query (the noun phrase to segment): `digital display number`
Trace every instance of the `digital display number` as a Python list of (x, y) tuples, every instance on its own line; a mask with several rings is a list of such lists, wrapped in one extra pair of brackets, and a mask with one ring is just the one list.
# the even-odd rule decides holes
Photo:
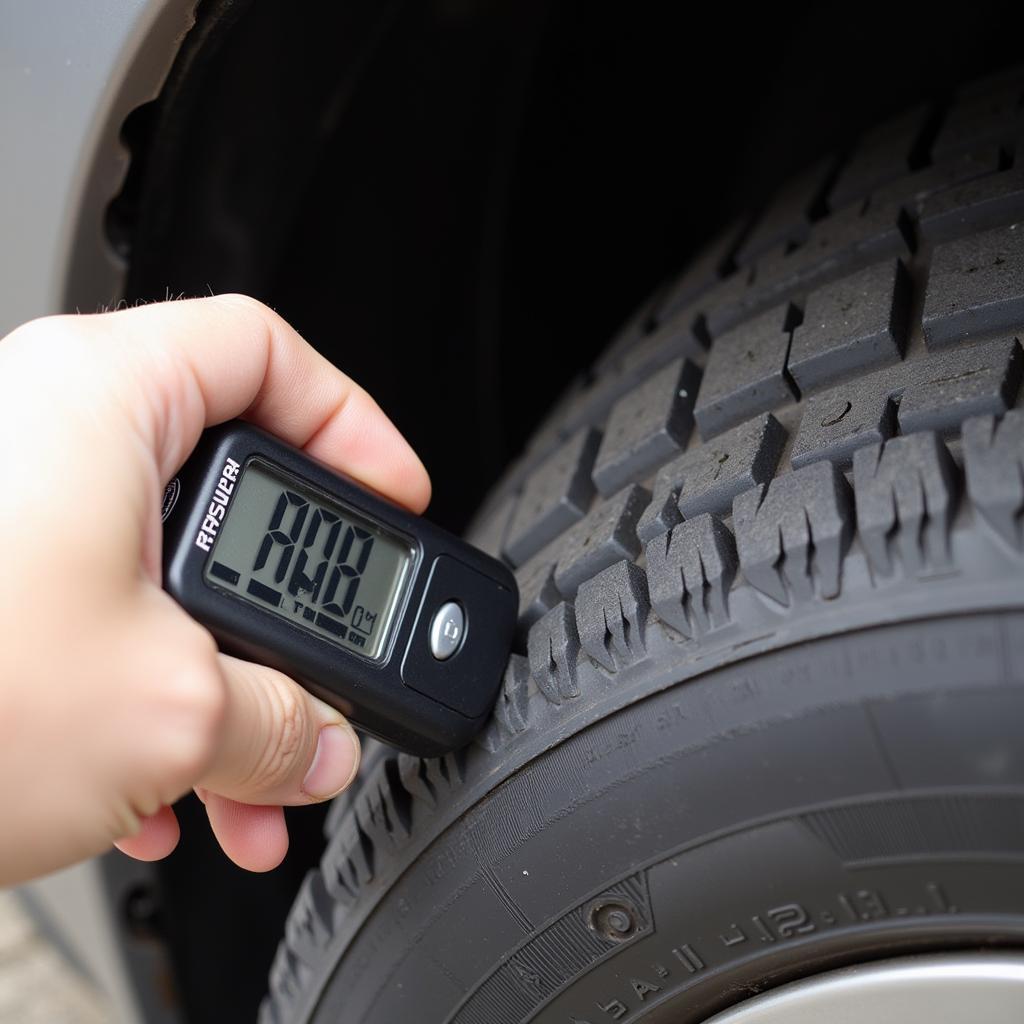
[(203, 573), (210, 584), (234, 591), (237, 595), (325, 639), (376, 658), (384, 648), (412, 554), (408, 545), (347, 509), (331, 504), (279, 470), (252, 460), (243, 471)]

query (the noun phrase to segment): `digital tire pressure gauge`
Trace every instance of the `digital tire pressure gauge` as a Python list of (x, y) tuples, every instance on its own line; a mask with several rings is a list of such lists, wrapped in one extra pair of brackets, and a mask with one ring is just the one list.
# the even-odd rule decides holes
[(193, 617), (207, 627), (227, 651), (286, 672), (370, 734), (412, 754), (435, 755), (465, 745), (483, 725), (497, 697), (514, 630), (518, 601), (515, 579), (505, 566), (436, 526), (384, 500), (263, 431), (238, 420), (208, 431), (164, 496), (164, 587)]

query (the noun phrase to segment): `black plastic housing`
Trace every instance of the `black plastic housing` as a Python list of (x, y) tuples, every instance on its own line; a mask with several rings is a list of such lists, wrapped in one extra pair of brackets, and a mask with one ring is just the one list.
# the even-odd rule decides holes
[[(389, 502), (264, 431), (239, 420), (206, 431), (165, 498), (163, 580), (165, 589), (198, 621), (208, 628), (226, 651), (281, 670), (339, 710), (364, 731), (400, 749), (423, 756), (441, 754), (466, 744), (484, 724), (496, 699), (513, 637), (519, 599), (514, 577), (504, 565), (442, 529)], [(277, 466), (301, 482), (408, 540), (415, 554), (391, 628), (392, 635), (377, 661), (343, 648), (204, 580), (203, 569), (210, 554), (195, 542), (228, 458), (244, 467), (253, 456)], [(433, 658), (427, 640), (433, 613), (449, 600), (459, 601), (466, 615), (465, 635), (458, 652), (443, 662)]]

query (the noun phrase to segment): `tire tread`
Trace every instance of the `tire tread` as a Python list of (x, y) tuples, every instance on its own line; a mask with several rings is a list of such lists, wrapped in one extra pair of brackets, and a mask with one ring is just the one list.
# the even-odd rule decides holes
[[(485, 506), (469, 538), (515, 566), (521, 589), (521, 644), (510, 659), (493, 719), (476, 741), (497, 780), (507, 751), (587, 703), (579, 665), (587, 660), (612, 680), (643, 660), (652, 628), (695, 642), (730, 623), (738, 590), (748, 587), (779, 607), (833, 599), (843, 591), (844, 565), (855, 547), (881, 578), (898, 572), (914, 579), (949, 570), (953, 524), (964, 520), (1017, 558), (1024, 549), (1024, 412), (1016, 408), (1024, 363), (1024, 229), (1022, 204), (1024, 67), (960, 91), (946, 107), (920, 107), (862, 139), (845, 161), (826, 159), (777, 196), (761, 217), (733, 225), (631, 320), (597, 363), (597, 373), (564, 399)], [(371, 747), (360, 788), (331, 810), (325, 856), (303, 885), (272, 971), (263, 1022), (303, 1020), (341, 951), (339, 936), (346, 917), (380, 896), (380, 880), (404, 861), (412, 836), (428, 833), (466, 781), (467, 751), (426, 760)], [(721, 401), (715, 382), (730, 369), (725, 353), (741, 334), (756, 341), (753, 362), (767, 367), (717, 420), (701, 414)], [(680, 405), (669, 396), (667, 382), (699, 385)], [(837, 332), (819, 331), (817, 323), (838, 323), (846, 303), (849, 323)], [(759, 337), (769, 319), (773, 336), (770, 360)], [(971, 264), (1002, 253), (1004, 262), (969, 272)], [(615, 432), (634, 417), (640, 427)], [(687, 429), (688, 404), (698, 429)]]

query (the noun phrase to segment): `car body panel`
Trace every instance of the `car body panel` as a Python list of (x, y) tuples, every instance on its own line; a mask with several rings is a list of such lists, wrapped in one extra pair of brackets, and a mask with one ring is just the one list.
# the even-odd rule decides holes
[(3, 189), (0, 193), (0, 231), (5, 243), (0, 251), (0, 336), (27, 319), (58, 312), (94, 312), (98, 303), (118, 300), (125, 266), (104, 239), (103, 218), (109, 200), (120, 190), (129, 158), (119, 140), (120, 126), (131, 109), (157, 96), (182, 39), (193, 22), (194, 0), (95, 0), (87, 4), (68, 4), (62, 0), (0, 0), (0, 138), (4, 139)]
[[(118, 301), (126, 267), (104, 238), (103, 219), (108, 203), (120, 191), (129, 157), (120, 141), (120, 127), (131, 110), (158, 95), (183, 38), (194, 21), (195, 0), (94, 0), (88, 4), (69, 4), (60, 0), (0, 0), (0, 136), (3, 140), (3, 188), (0, 197), (0, 336), (28, 319), (59, 312), (94, 312), (99, 305)], [(158, 949), (129, 955), (110, 903), (115, 890), (125, 893), (149, 868), (109, 856), (81, 864), (23, 887), (19, 893), (43, 933), (52, 939), (72, 964), (90, 974), (107, 992), (118, 1019), (129, 1024), (144, 1020), (166, 1024), (179, 1020), (165, 985), (153, 984), (155, 976), (168, 970)]]

